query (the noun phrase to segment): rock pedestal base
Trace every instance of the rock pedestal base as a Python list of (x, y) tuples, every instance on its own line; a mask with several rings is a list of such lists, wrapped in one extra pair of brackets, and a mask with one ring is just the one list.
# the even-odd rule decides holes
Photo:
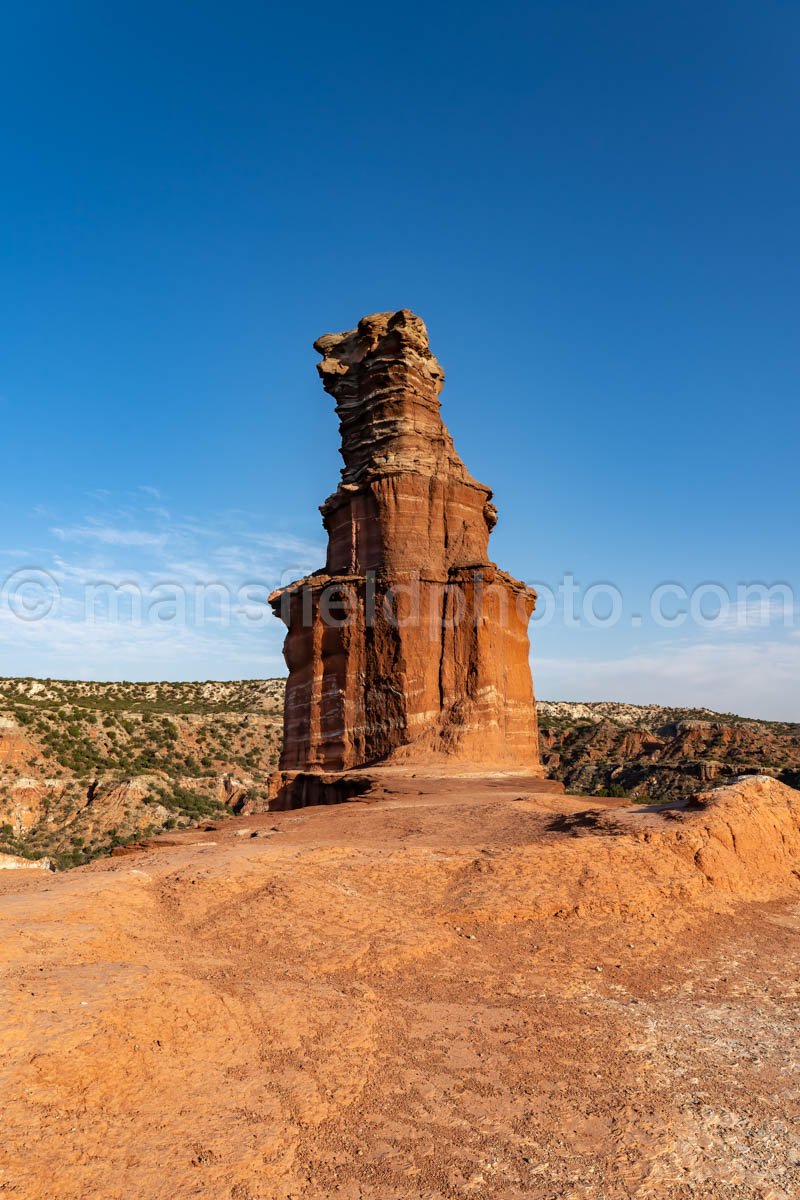
[(405, 797), (417, 799), (423, 795), (448, 798), (457, 803), (477, 791), (512, 794), (522, 800), (537, 796), (564, 795), (564, 785), (559, 781), (546, 778), (540, 775), (509, 772), (488, 775), (477, 767), (474, 771), (440, 772), (434, 767), (431, 773), (382, 767), (343, 773), (299, 772), (284, 772), (276, 795), (269, 805), (270, 811), (282, 811), (316, 805), (329, 805), (361, 800), (365, 803), (390, 800), (401, 803)]

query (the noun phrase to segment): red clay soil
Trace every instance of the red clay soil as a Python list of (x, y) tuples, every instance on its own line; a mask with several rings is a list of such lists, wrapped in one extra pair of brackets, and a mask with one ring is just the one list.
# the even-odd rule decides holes
[(800, 1192), (797, 972), (800, 925), (800, 793), (757, 778), (703, 797), (684, 811), (655, 812), (520, 791), (513, 780), (439, 782), (405, 777), (351, 804), (232, 820), (212, 830), (169, 835), (143, 850), (60, 875), (10, 872), (0, 882), (3, 1005), (0, 1009), (0, 1194), (20, 1200), (269, 1200), (491, 1197), (512, 1200), (637, 1197), (794, 1199)]

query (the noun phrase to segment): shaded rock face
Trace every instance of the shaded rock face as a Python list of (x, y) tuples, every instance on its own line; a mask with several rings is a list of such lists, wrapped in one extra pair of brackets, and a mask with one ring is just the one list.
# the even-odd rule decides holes
[(539, 771), (537, 728), (529, 663), (528, 625), (536, 593), (489, 562), (487, 541), (497, 518), (490, 489), (474, 479), (465, 467), (441, 418), (439, 398), (445, 375), (430, 349), (425, 324), (409, 310), (366, 316), (354, 331), (321, 337), (314, 346), (323, 356), (318, 368), (325, 390), (334, 398), (340, 423), (344, 464), (340, 486), (320, 507), (329, 539), (326, 569), (274, 593), (269, 601), (288, 629), (284, 652), (289, 671), (285, 704), (283, 771), (338, 771), (380, 762), (433, 762)]

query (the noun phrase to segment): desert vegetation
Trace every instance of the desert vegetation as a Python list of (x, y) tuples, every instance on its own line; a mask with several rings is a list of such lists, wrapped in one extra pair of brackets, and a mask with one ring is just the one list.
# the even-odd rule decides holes
[(47, 857), (58, 867), (80, 865), (138, 838), (266, 803), (280, 748), (283, 685), (280, 680), (227, 683), (88, 683), (50, 680), (0, 679), (0, 851), (30, 858)]

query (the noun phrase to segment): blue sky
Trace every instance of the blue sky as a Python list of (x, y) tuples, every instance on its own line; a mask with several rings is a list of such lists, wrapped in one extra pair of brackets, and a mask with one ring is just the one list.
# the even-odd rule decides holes
[[(709, 705), (755, 715), (800, 719), (798, 588), (798, 165), (800, 10), (790, 2), (449, 4), (165, 4), (9, 3), (1, 16), (0, 415), (4, 434), (0, 502), (0, 673), (103, 678), (225, 678), (282, 673), (281, 628), (242, 587), (266, 586), (323, 562), (318, 506), (338, 481), (337, 422), (316, 377), (311, 341), (372, 311), (409, 307), (422, 314), (447, 374), (444, 415), (471, 471), (494, 487), (500, 515), (492, 552), (504, 568), (556, 591), (566, 574), (585, 588), (613, 584), (624, 605), (617, 621), (565, 620), (560, 604), (534, 628), (534, 678), (540, 696)], [(122, 610), (87, 621), (86, 585), (127, 582), (146, 597), (144, 620)], [(651, 594), (666, 581), (685, 589), (687, 611), (699, 585), (712, 583), (697, 618), (666, 626), (651, 617)], [(191, 591), (198, 584), (221, 584), (216, 597), (172, 621), (153, 606), (165, 581)], [(785, 585), (756, 611), (742, 584)], [(38, 613), (38, 591), (57, 590), (52, 612)], [(731, 599), (718, 621), (708, 620), (723, 593)]]

